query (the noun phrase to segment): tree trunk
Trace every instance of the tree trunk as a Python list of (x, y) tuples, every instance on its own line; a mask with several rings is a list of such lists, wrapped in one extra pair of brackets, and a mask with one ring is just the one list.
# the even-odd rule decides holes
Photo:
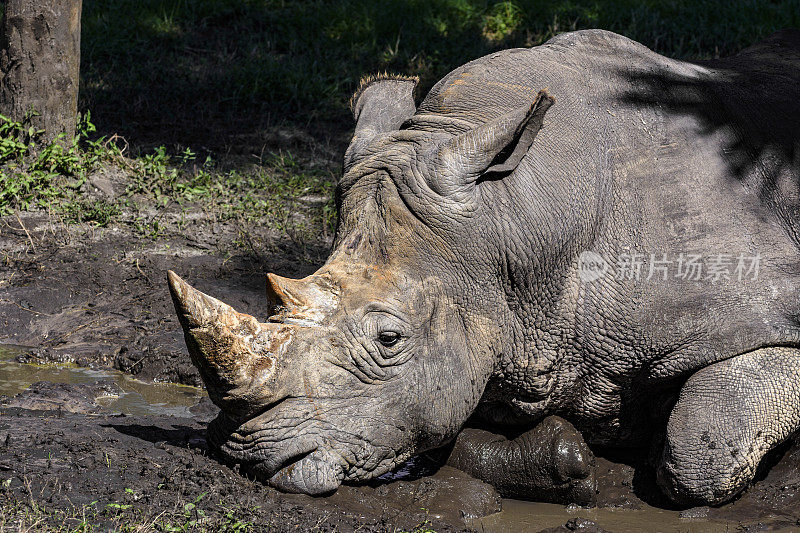
[(77, 102), (79, 82), (80, 48), (80, 23), (82, 0), (6, 0), (0, 39), (0, 113), (19, 122), (32, 110), (40, 114), (32, 119), (32, 125), (45, 131), (45, 141), (53, 140), (63, 132), (69, 140), (73, 137), (77, 118)]

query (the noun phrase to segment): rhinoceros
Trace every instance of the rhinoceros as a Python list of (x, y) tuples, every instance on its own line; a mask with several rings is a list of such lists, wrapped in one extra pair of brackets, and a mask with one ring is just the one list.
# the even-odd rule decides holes
[(590, 30), (558, 35), (539, 47), (500, 51), (458, 67), (436, 84), (417, 108), (413, 95), (417, 78), (381, 75), (365, 79), (351, 101), (356, 124), (337, 189), (338, 226), (330, 258), (316, 273), (299, 280), (266, 274), (272, 315), (258, 320), (196, 290), (170, 271), (169, 286), (191, 356), (221, 414), (208, 428), (209, 442), (224, 456), (279, 490), (319, 495), (385, 474), (417, 454), (456, 442), (455, 462), (519, 494), (548, 483), (565, 493), (593, 478), (590, 445), (624, 447), (657, 445), (654, 457), (658, 483), (667, 496), (680, 505), (717, 504), (731, 500), (750, 483), (763, 456), (800, 428), (800, 31), (782, 31), (730, 58), (700, 62), (674, 61), (613, 32)]

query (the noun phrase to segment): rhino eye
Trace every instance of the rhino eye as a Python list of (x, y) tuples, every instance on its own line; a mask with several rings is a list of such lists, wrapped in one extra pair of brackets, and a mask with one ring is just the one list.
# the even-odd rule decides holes
[(392, 331), (385, 331), (378, 334), (378, 340), (383, 346), (387, 347), (391, 347), (397, 344), (401, 337), (399, 333)]

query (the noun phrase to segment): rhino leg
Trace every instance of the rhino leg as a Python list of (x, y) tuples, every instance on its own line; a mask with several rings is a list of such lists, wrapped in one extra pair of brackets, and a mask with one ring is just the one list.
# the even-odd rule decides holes
[(677, 503), (688, 505), (725, 503), (737, 495), (753, 480), (758, 464), (766, 453), (800, 429), (800, 350), (786, 347), (771, 347), (749, 352), (704, 368), (689, 378), (681, 391), (679, 399), (669, 418), (666, 441), (658, 473), (659, 486)]
[(449, 465), (459, 469), (494, 486), (502, 496), (566, 504), (593, 505), (596, 497), (596, 485), (594, 471), (594, 456), (585, 443), (580, 433), (568, 422), (556, 416), (550, 416), (530, 430), (512, 439), (484, 430), (469, 428), (462, 430), (447, 461)]

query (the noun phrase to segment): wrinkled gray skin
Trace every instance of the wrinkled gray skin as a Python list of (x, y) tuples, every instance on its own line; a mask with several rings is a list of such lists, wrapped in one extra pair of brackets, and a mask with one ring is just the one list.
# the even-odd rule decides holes
[[(525, 483), (525, 471), (549, 472), (530, 485), (549, 482), (577, 495), (590, 480), (591, 455), (569, 422), (591, 443), (619, 446), (640, 445), (659, 435), (658, 482), (672, 500), (686, 505), (724, 503), (745, 488), (762, 456), (800, 426), (800, 239), (798, 179), (800, 175), (800, 36), (784, 31), (730, 59), (694, 64), (667, 59), (619, 35), (592, 30), (559, 35), (540, 47), (498, 52), (456, 69), (433, 88), (417, 109), (412, 98), (413, 79), (369, 79), (353, 98), (357, 125), (338, 190), (340, 219), (332, 256), (318, 272), (300, 281), (269, 275), (268, 292), (276, 306), (275, 316), (262, 323), (192, 289), (172, 273), (169, 282), (192, 356), (222, 414), (209, 429), (210, 440), (228, 459), (240, 462), (267, 482), (283, 490), (320, 494), (383, 474), (415, 454), (451, 442), (470, 416), (473, 424), (508, 428), (517, 438), (463, 437), (461, 451), (471, 457), (460, 466), (506, 486)], [(648, 279), (647, 262), (639, 279), (618, 278), (611, 273), (594, 281), (581, 281), (578, 255), (587, 250), (603, 255), (613, 267), (625, 253), (677, 260), (680, 254), (733, 257), (761, 255), (757, 279), (687, 280), (675, 277), (677, 265)], [(562, 428), (536, 440), (537, 423), (549, 414), (564, 417)], [(497, 468), (483, 468), (480, 456)], [(557, 469), (541, 461), (562, 461)]]
[(596, 498), (596, 482), (594, 474), (594, 458), (581, 436), (570, 423), (557, 416), (549, 416), (537, 424), (532, 429), (513, 437), (469, 427), (462, 430), (456, 439), (447, 461), (449, 465), (467, 472), (477, 478), (489, 481), (502, 496), (558, 503), (573, 503), (586, 506), (594, 505)]

